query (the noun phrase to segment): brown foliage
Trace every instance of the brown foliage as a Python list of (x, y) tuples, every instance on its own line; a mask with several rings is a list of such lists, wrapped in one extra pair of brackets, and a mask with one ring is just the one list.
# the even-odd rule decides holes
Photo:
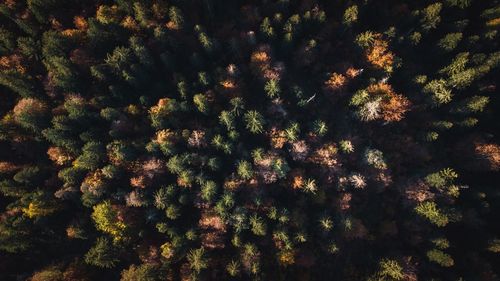
[(284, 131), (279, 129), (275, 127), (273, 127), (270, 132), (270, 136), (271, 146), (276, 149), (281, 149), (284, 145), (286, 142), (286, 135)]
[(479, 159), (480, 159), (486, 162), (489, 169), (495, 171), (499, 171), (500, 169), (500, 146), (496, 144), (490, 143), (491, 144), (483, 143), (475, 143), (475, 152)]
[(87, 30), (88, 28), (88, 23), (86, 19), (82, 16), (75, 16), (73, 21), (76, 28), (80, 30)]
[(188, 145), (192, 147), (198, 147), (196, 148), (202, 147), (206, 147), (207, 145), (206, 139), (205, 136), (205, 131), (201, 130), (193, 130), (191, 133), (190, 137), (188, 139)]
[(289, 176), (292, 188), (295, 189), (299, 189), (303, 186), (304, 182), (304, 171), (301, 169), (294, 169), (290, 172)]
[(95, 195), (99, 195), (103, 193), (104, 191), (105, 185), (104, 176), (101, 170), (96, 170), (96, 171), (89, 173), (85, 178), (81, 186), (81, 191), (84, 192), (89, 192)]
[(352, 67), (349, 67), (346, 72), (346, 76), (351, 79), (357, 77), (361, 72), (361, 70), (360, 69), (356, 69)]
[(268, 64), (270, 61), (271, 60), (269, 54), (264, 50), (260, 50), (262, 51), (257, 51), (251, 54), (251, 62), (252, 64), (261, 65)]
[(235, 82), (231, 79), (227, 79), (220, 82), (220, 84), (224, 87), (222, 88), (228, 89), (232, 89), (236, 88), (236, 86)]
[(141, 188), (145, 188), (146, 186), (146, 180), (144, 176), (140, 175), (138, 176), (132, 177), (130, 180), (130, 184), (132, 187)]
[(16, 5), (19, 1), (17, 0), (5, 0), (4, 4), (10, 9), (14, 9)]
[(394, 54), (388, 50), (388, 43), (381, 39), (381, 35), (379, 33), (376, 37), (372, 46), (366, 50), (366, 56), (368, 61), (376, 67), (383, 69), (389, 72), (392, 71), (392, 67), (394, 58)]
[(350, 193), (343, 193), (340, 197), (338, 201), (338, 206), (341, 208), (339, 209), (344, 211), (350, 209), (351, 206), (350, 202), (352, 198), (352, 194)]
[(232, 176), (226, 179), (223, 185), (224, 188), (230, 190), (235, 190), (239, 188), (245, 181), (240, 179), (239, 179), (233, 175)]
[(265, 70), (263, 75), (266, 80), (279, 80), (283, 74), (283, 73), (285, 69), (284, 64), (280, 62), (277, 62), (271, 67)]
[(10, 162), (2, 161), (0, 161), (0, 173), (10, 173), (15, 171), (19, 169), (20, 167)]
[(66, 29), (62, 31), (61, 34), (67, 37), (73, 38), (77, 40), (81, 40), (85, 34), (85, 32), (81, 30), (77, 29)]
[(49, 159), (56, 163), (58, 165), (64, 165), (69, 163), (73, 158), (69, 153), (62, 148), (58, 147), (49, 147), (47, 153), (49, 157)]
[(367, 89), (368, 93), (369, 93), (372, 95), (377, 95), (381, 96), (388, 95), (393, 95), (395, 94), (393, 89), (391, 85), (386, 83), (379, 83), (375, 84), (371, 84)]
[(58, 30), (62, 30), (63, 26), (57, 19), (52, 16), (49, 17), (49, 22), (51, 23), (52, 29)]
[(413, 181), (408, 183), (404, 192), (405, 192), (406, 199), (413, 203), (419, 203), (424, 201), (433, 199), (435, 195), (434, 194), (434, 193), (430, 191), (430, 187), (424, 182), (420, 180), (416, 180), (418, 181)]
[(172, 131), (168, 129), (163, 130), (157, 131), (155, 141), (160, 144), (166, 144), (175, 142), (177, 139), (177, 135)]
[(382, 117), (385, 121), (389, 122), (400, 121), (408, 110), (410, 105), (409, 99), (401, 95), (397, 94), (391, 96), (386, 100), (381, 103), (382, 113)]
[(258, 175), (262, 178), (265, 183), (269, 184), (277, 181), (278, 180), (278, 176), (277, 172), (273, 169), (272, 165), (279, 157), (277, 153), (272, 152), (264, 154), (261, 159), (253, 161), (256, 167), (256, 171)]
[(404, 116), (404, 114), (408, 111), (411, 104), (407, 98), (402, 95), (395, 93), (391, 85), (386, 83), (379, 83), (370, 85), (367, 89), (368, 93), (372, 95), (378, 96), (382, 97), (381, 106), (382, 111), (381, 118), (388, 122), (400, 121)]
[(345, 86), (346, 82), (346, 78), (344, 75), (336, 73), (333, 73), (325, 83), (326, 88), (330, 90), (335, 91), (339, 90)]
[(179, 30), (180, 27), (172, 21), (170, 21), (165, 24), (165, 25), (168, 29), (173, 30)]
[(162, 160), (152, 157), (145, 160), (135, 162), (133, 165), (134, 176), (130, 180), (131, 186), (139, 188), (144, 188), (152, 183), (155, 176), (162, 174), (164, 171), (164, 163)]
[(129, 206), (136, 207), (140, 207), (146, 205), (146, 201), (144, 199), (142, 195), (138, 189), (136, 189), (132, 191), (125, 196), (126, 205)]
[(46, 105), (41, 101), (33, 98), (22, 98), (13, 109), (14, 117), (16, 120), (16, 117), (29, 113), (31, 115), (39, 115), (45, 112), (47, 109)]
[(254, 51), (251, 56), (250, 60), (250, 64), (253, 74), (265, 80), (279, 80), (283, 74), (285, 70), (285, 65), (281, 62), (272, 63), (270, 47), (266, 45), (258, 47), (258, 50)]
[(203, 247), (211, 249), (220, 248), (224, 248), (224, 243), (223, 236), (226, 231), (226, 227), (223, 221), (219, 216), (214, 213), (205, 211), (201, 213), (201, 217), (198, 223), (202, 231), (201, 237), (202, 239), (202, 243)]
[(15, 69), (21, 74), (22, 74), (26, 73), (26, 69), (23, 65), (22, 57), (21, 56), (17, 54), (12, 54), (14, 55), (0, 57), (0, 70), (10, 70)]
[(338, 164), (337, 153), (337, 148), (335, 144), (333, 143), (328, 143), (317, 149), (308, 157), (308, 161), (316, 164), (323, 165), (329, 167), (333, 167), (337, 165)]
[(366, 186), (367, 185), (366, 180), (364, 176), (358, 173), (355, 173), (348, 177), (350, 183), (354, 188), (359, 189), (364, 189)]
[(121, 27), (122, 26), (130, 30), (135, 31), (139, 31), (140, 29), (138, 24), (134, 19), (134, 18), (130, 16), (126, 16), (121, 23)]
[(302, 140), (303, 141), (297, 141), (292, 143), (291, 145), (290, 152), (293, 159), (293, 160), (298, 161), (304, 161), (307, 156), (309, 152), (309, 148), (306, 142)]

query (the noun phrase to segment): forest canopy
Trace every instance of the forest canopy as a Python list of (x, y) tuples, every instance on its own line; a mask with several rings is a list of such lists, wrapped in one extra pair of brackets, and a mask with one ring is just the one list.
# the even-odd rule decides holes
[(500, 55), (500, 0), (459, 0), (401, 1), (381, 0), (267, 0), (263, 1), (167, 0), (5, 0), (0, 2), (0, 280), (55, 281), (121, 280), (126, 281), (195, 280), (358, 280), (376, 281), (457, 280), (500, 280), (500, 101), (498, 94)]

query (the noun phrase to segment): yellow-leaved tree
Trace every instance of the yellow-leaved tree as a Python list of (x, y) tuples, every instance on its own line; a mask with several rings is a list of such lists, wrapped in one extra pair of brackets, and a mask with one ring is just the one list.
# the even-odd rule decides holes
[(97, 229), (109, 234), (113, 237), (114, 241), (117, 242), (124, 240), (127, 227), (123, 221), (119, 219), (119, 210), (108, 201), (106, 201), (93, 207), (92, 219), (94, 220)]

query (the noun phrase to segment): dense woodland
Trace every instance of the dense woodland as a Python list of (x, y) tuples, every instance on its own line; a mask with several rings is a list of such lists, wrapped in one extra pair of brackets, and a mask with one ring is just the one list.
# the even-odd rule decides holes
[(0, 4), (0, 280), (62, 281), (125, 280), (354, 280), (452, 280), (457, 281), (500, 280), (500, 100), (497, 87), (500, 75), (500, 0), (433, 0), (429, 1), (349, 0), (264, 0), (258, 1), (170, 0), (3, 0)]

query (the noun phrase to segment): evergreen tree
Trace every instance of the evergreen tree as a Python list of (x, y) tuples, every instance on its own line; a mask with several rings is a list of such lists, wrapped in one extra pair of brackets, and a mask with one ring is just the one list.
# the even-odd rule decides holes
[(246, 123), (246, 127), (250, 132), (255, 134), (262, 133), (264, 128), (264, 124), (265, 124), (263, 116), (258, 112), (254, 110), (250, 111), (247, 111), (244, 116), (244, 119)]
[(99, 237), (93, 247), (89, 250), (85, 256), (85, 262), (91, 265), (96, 266), (102, 268), (112, 268), (116, 266), (119, 261), (116, 257), (116, 252), (108, 239), (104, 237)]

